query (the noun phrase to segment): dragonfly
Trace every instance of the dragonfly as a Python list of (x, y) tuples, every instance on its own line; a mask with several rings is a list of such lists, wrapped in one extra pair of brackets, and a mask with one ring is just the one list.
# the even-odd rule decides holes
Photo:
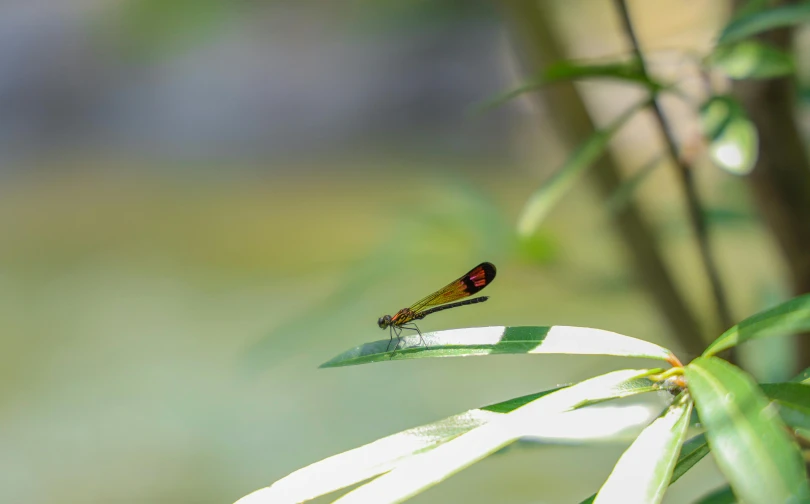
[(491, 283), (496, 274), (496, 268), (492, 263), (483, 262), (456, 280), (450, 283), (441, 289), (418, 301), (409, 307), (400, 310), (393, 315), (384, 315), (378, 319), (378, 326), (382, 329), (389, 328), (390, 340), (386, 352), (387, 352), (396, 335), (397, 342), (394, 348), (395, 353), (401, 341), (401, 333), (404, 329), (415, 331), (419, 334), (421, 342), (428, 348), (420, 331), (415, 321), (420, 320), (430, 314), (440, 311), (461, 306), (479, 303), (487, 300), (489, 296), (484, 296), (462, 300), (478, 292)]

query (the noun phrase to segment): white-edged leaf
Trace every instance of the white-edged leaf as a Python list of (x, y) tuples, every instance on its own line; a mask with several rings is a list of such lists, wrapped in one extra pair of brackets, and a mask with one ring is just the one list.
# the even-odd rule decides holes
[[(704, 457), (709, 453), (709, 446), (703, 433), (688, 440), (682, 445), (678, 459), (673, 471), (669, 484), (670, 485), (676, 481), (688, 471)], [(594, 494), (579, 504), (593, 504), (597, 494)]]
[(431, 423), (397, 433), (348, 451), (327, 458), (298, 470), (266, 487), (247, 495), (238, 501), (239, 504), (298, 503), (347, 487), (391, 470), (398, 463), (415, 454), (424, 452), (524, 405), (559, 389), (555, 389), (519, 397), (485, 407), (478, 408)]
[(740, 499), (750, 504), (769, 504), (777, 502), (808, 502), (810, 493), (801, 454), (795, 443), (789, 438), (785, 425), (779, 416), (777, 407), (771, 404), (751, 377), (736, 366), (716, 357), (698, 357), (684, 368), (689, 389), (706, 430), (706, 436), (717, 464)]
[(646, 100), (631, 107), (606, 127), (595, 131), (581, 144), (572, 153), (562, 167), (543, 183), (539, 189), (532, 194), (525, 205), (518, 222), (518, 233), (522, 236), (530, 236), (545, 218), (550, 211), (575, 184), (588, 168), (601, 157), (614, 134), (625, 124), (641, 109), (650, 103)]
[(726, 331), (711, 344), (704, 352), (703, 356), (711, 356), (748, 340), (773, 336), (782, 336), (810, 330), (810, 294), (805, 294), (747, 318)]
[(656, 504), (660, 503), (669, 485), (673, 470), (686, 434), (693, 403), (686, 392), (682, 392), (676, 400), (662, 415), (646, 428), (620, 458), (610, 475), (598, 493), (594, 503), (599, 504), (625, 503), (630, 504)]
[(499, 354), (552, 354), (607, 355), (646, 358), (669, 361), (674, 357), (671, 351), (656, 344), (601, 329), (569, 326), (489, 326), (423, 333), (424, 345), (418, 335), (403, 337), (399, 347), (395, 352), (387, 339), (364, 344), (349, 350), (322, 364), (322, 368), (420, 358), (439, 357), (475, 356)]
[(649, 374), (651, 370), (622, 370), (606, 374), (554, 392), (533, 401), (488, 423), (459, 436), (429, 451), (410, 458), (389, 472), (347, 494), (336, 501), (342, 504), (365, 503), (385, 504), (401, 502), (423, 491), (523, 436), (542, 434), (544, 424), (559, 425), (559, 415), (587, 404), (605, 400), (626, 394), (626, 385)]

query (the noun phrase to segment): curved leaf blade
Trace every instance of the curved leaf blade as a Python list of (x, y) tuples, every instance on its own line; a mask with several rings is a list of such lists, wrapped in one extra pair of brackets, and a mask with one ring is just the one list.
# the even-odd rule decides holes
[(543, 425), (551, 422), (556, 425), (560, 423), (557, 417), (584, 405), (613, 398), (625, 393), (626, 385), (649, 374), (652, 370), (621, 370), (596, 377), (539, 398), (487, 424), (472, 430), (428, 452), (417, 455), (404, 462), (388, 473), (358, 488), (334, 502), (344, 504), (373, 502), (382, 504), (401, 502), (436, 484), (507, 445), (524, 435), (535, 435), (543, 430)]
[(299, 503), (344, 488), (389, 471), (402, 461), (416, 454), (430, 450), (445, 442), (529, 403), (564, 387), (554, 389), (515, 398), (495, 404), (471, 410), (428, 424), (403, 431), (362, 446), (327, 458), (298, 470), (268, 486), (251, 493), (239, 500), (238, 504), (277, 503)]
[(539, 90), (548, 85), (559, 82), (590, 79), (613, 79), (631, 83), (640, 84), (654, 93), (662, 90), (663, 86), (649, 77), (637, 60), (604, 64), (587, 64), (563, 60), (551, 64), (519, 86), (495, 96), (474, 107), (472, 113), (479, 113), (501, 105), (523, 94)]
[(727, 76), (733, 79), (765, 79), (792, 75), (795, 70), (794, 60), (790, 54), (772, 45), (755, 40), (746, 40), (738, 43), (718, 46), (706, 60), (709, 65), (721, 71)]
[(749, 317), (726, 331), (719, 337), (704, 351), (703, 356), (711, 356), (748, 340), (774, 336), (778, 336), (798, 333), (810, 330), (810, 294), (805, 294), (778, 305), (772, 308)]
[(609, 355), (648, 358), (669, 361), (673, 356), (671, 351), (652, 343), (604, 330), (569, 326), (491, 326), (422, 333), (427, 347), (423, 345), (418, 335), (403, 337), (399, 350), (387, 351), (389, 340), (381, 340), (364, 344), (349, 350), (322, 364), (322, 368), (346, 366), (393, 360), (403, 360), (419, 358), (473, 356), (500, 354), (556, 354)]
[(739, 368), (715, 357), (699, 357), (685, 367), (685, 375), (701, 419), (706, 428), (706, 435), (718, 466), (725, 475), (735, 492), (741, 499), (752, 504), (779, 502), (806, 502), (810, 497), (803, 461), (798, 448), (787, 435), (784, 424), (752, 378)]
[(685, 437), (692, 408), (692, 402), (686, 393), (682, 392), (673, 404), (668, 407), (663, 414), (646, 428), (623, 454), (596, 496), (595, 504), (619, 502), (630, 504), (656, 504), (660, 503), (668, 486)]
[[(708, 443), (703, 433), (687, 441), (682, 445), (678, 459), (673, 471), (669, 485), (675, 482), (704, 457), (709, 453)], [(580, 504), (592, 504), (596, 498), (597, 494), (593, 494), (588, 498), (580, 502)]]
[(522, 237), (530, 236), (546, 217), (550, 211), (575, 184), (588, 168), (602, 156), (614, 134), (640, 110), (648, 104), (648, 99), (631, 107), (605, 128), (595, 130), (590, 137), (577, 147), (561, 168), (545, 181), (537, 191), (531, 195), (524, 207), (518, 222), (518, 232)]
[(766, 31), (781, 27), (797, 25), (810, 21), (810, 2), (800, 2), (757, 11), (733, 20), (723, 29), (718, 39), (718, 44), (724, 44), (738, 41)]

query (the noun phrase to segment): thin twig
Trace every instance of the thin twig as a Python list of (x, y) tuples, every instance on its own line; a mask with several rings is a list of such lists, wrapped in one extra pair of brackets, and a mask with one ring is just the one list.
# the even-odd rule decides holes
[[(652, 109), (664, 136), (669, 153), (676, 165), (687, 201), (689, 217), (697, 239), (700, 253), (710, 284), (716, 307), (718, 317), (723, 330), (734, 324), (716, 264), (713, 259), (704, 212), (696, 190), (691, 165), (679, 154), (673, 131), (666, 119), (657, 96), (651, 102)], [(631, 21), (625, 0), (614, 0), (626, 33), (632, 45), (633, 52), (638, 60), (642, 72), (646, 77), (647, 71), (642, 52)]]

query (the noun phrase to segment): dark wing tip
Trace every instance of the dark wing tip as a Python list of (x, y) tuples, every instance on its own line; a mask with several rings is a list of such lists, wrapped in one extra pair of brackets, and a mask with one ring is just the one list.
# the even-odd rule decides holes
[(484, 271), (487, 285), (493, 280), (496, 275), (496, 268), (493, 263), (487, 262), (483, 262), (476, 268), (480, 268)]

